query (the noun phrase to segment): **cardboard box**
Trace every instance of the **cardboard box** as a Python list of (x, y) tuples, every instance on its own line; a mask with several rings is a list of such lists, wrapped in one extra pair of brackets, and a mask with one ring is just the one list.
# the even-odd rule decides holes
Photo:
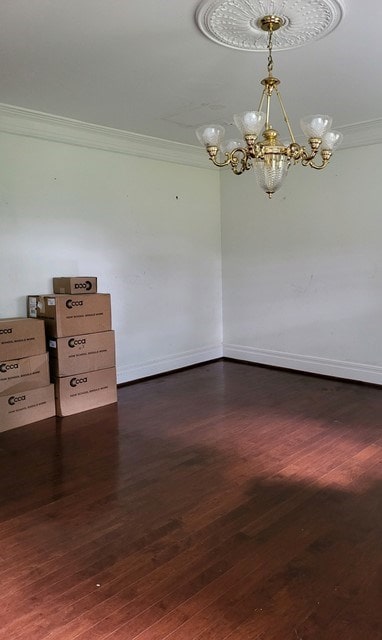
[(115, 345), (114, 330), (104, 332), (59, 338), (51, 338), (48, 343), (49, 348), (51, 373), (53, 377), (60, 377), (83, 373), (84, 372), (111, 368), (115, 366)]
[(46, 332), (49, 337), (62, 337), (93, 333), (111, 330), (111, 307), (110, 294), (97, 294), (90, 295), (77, 295), (59, 294), (28, 296), (28, 316), (34, 318), (44, 318)]
[(17, 318), (0, 319), (0, 362), (42, 354), (46, 352), (45, 331), (44, 323), (41, 319)]
[(15, 394), (0, 396), (0, 432), (29, 424), (41, 420), (55, 416), (54, 384), (50, 384), (49, 386), (25, 391), (21, 391)]
[(41, 387), (48, 386), (50, 382), (48, 354), (44, 354), (32, 356), (25, 358), (4, 361), (0, 361), (0, 395), (15, 393)]
[(97, 277), (87, 277), (53, 277), (53, 292), (60, 294), (80, 294), (97, 293)]
[(55, 384), (56, 410), (58, 416), (67, 416), (113, 403), (117, 402), (116, 373), (115, 367), (107, 369), (83, 373), (76, 376), (72, 376), (57, 378)]

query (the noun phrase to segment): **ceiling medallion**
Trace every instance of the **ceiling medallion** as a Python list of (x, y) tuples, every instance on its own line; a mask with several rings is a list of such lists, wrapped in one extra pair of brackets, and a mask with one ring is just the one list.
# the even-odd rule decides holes
[(296, 48), (328, 35), (331, 31), (337, 27), (343, 16), (343, 8), (337, 0), (203, 0), (196, 11), (196, 21), (202, 32), (210, 39), (217, 43), (231, 48), (250, 51), (262, 51), (267, 49), (267, 36), (261, 25), (261, 20), (264, 15), (277, 15), (283, 20), (282, 28), (274, 33), (273, 48), (277, 50)]

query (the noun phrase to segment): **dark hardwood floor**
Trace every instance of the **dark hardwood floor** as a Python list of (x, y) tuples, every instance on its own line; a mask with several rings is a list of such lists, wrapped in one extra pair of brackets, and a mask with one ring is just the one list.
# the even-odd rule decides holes
[(53, 419), (0, 434), (0, 640), (259, 640), (382, 640), (382, 391), (378, 388), (231, 362), (217, 362), (119, 389), (119, 404), (60, 420)]

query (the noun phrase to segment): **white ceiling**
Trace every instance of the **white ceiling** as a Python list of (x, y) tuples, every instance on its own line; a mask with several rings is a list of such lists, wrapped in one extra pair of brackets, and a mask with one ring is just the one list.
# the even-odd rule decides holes
[[(232, 113), (258, 107), (261, 88), (259, 82), (266, 74), (266, 53), (238, 51), (215, 44), (202, 35), (195, 23), (196, 0), (34, 0), (1, 0), (0, 5), (0, 102), (79, 120), (180, 142), (197, 144), (194, 132), (196, 126), (211, 122), (232, 123)], [(280, 88), (292, 123), (297, 129), (299, 116), (314, 113), (330, 113), (334, 118), (334, 127), (378, 119), (382, 117), (381, 44), (382, 3), (378, 0), (344, 0), (345, 15), (337, 29), (325, 38), (298, 49), (274, 52), (274, 72), (282, 81)]]

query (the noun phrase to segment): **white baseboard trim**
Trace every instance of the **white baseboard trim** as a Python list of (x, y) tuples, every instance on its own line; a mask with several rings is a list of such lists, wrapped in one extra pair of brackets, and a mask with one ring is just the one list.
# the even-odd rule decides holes
[(223, 354), (222, 345), (211, 346), (170, 355), (160, 359), (156, 359), (133, 365), (117, 368), (117, 383), (121, 384), (157, 374), (164, 373), (184, 367), (205, 362), (214, 359), (221, 358)]
[(239, 360), (244, 360), (255, 363), (287, 368), (305, 372), (328, 376), (336, 377), (382, 385), (382, 367), (373, 365), (303, 355), (255, 348), (242, 345), (226, 344), (223, 347), (223, 356)]

